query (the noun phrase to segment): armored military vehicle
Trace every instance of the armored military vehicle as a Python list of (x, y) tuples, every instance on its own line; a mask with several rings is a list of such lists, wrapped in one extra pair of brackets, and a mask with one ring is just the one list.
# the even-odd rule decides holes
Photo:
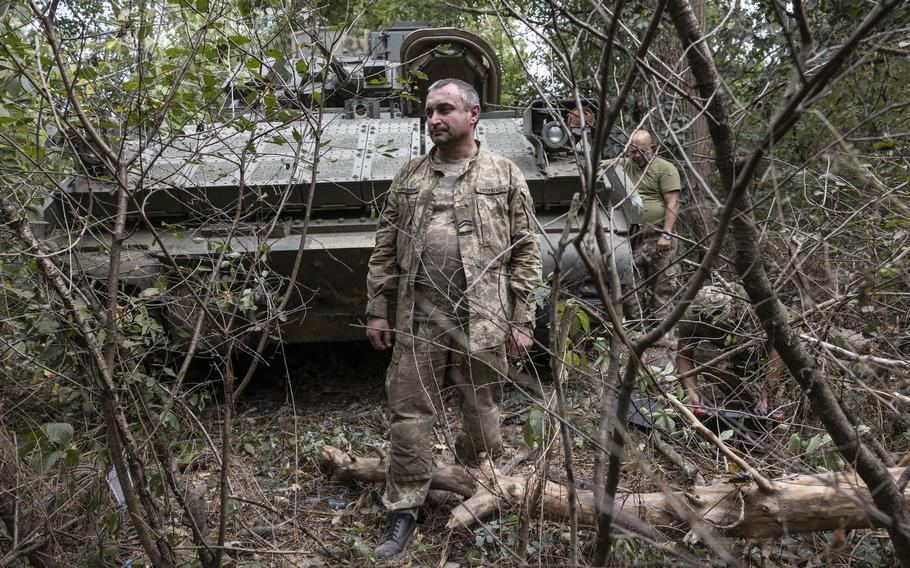
[[(432, 143), (426, 133), (421, 102), (430, 83), (453, 76), (476, 86), (483, 105), (476, 138), (488, 149), (512, 159), (520, 167), (529, 184), (540, 226), (547, 275), (573, 194), (580, 190), (579, 175), (571, 150), (590, 123), (592, 108), (581, 121), (571, 105), (540, 100), (522, 112), (500, 109), (501, 68), (495, 52), (478, 36), (458, 29), (398, 25), (385, 32), (372, 32), (356, 39), (301, 32), (296, 39), (298, 60), (281, 71), (259, 71), (257, 80), (227, 84), (223, 122), (190, 125), (181, 133), (143, 145), (127, 142), (123, 152), (139, 153), (128, 180), (133, 195), (127, 221), (130, 231), (120, 272), (128, 292), (156, 297), (172, 330), (187, 332), (199, 311), (198, 300), (208, 296), (210, 311), (224, 318), (233, 312), (236, 325), (254, 335), (266, 318), (278, 318), (271, 339), (288, 343), (362, 340), (367, 262), (373, 246), (377, 212), (396, 172), (406, 161), (428, 151)], [(103, 180), (85, 159), (86, 167), (66, 184), (65, 192), (46, 212), (51, 225), (65, 226), (84, 218), (102, 220), (115, 212), (116, 194), (110, 181)], [(627, 237), (639, 212), (619, 170), (607, 180), (602, 217), (610, 237), (616, 269), (627, 273), (631, 258)], [(108, 267), (104, 239), (84, 239), (77, 243), (76, 260), (89, 275), (106, 278)], [(250, 106), (258, 89), (269, 88), (273, 116), (266, 120), (262, 106)], [(571, 247), (565, 262), (570, 279), (584, 279), (580, 264)], [(293, 293), (281, 313), (276, 313), (281, 297), (290, 285)], [(217, 337), (209, 337), (203, 349), (217, 348)], [(300, 262), (295, 281), (289, 282), (296, 262)]]

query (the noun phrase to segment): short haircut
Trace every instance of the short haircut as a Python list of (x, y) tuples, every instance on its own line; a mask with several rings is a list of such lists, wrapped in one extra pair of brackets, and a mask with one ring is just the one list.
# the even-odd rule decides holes
[(480, 101), (479, 96), (475, 88), (468, 83), (459, 79), (451, 78), (436, 80), (427, 90), (428, 93), (433, 90), (439, 89), (448, 85), (454, 85), (458, 90), (463, 102), (465, 111), (469, 111), (476, 106), (480, 106)]

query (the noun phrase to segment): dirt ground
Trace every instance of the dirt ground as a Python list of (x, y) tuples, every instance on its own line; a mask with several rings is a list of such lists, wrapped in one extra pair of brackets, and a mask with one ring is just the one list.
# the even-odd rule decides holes
[[(351, 454), (366, 455), (388, 449), (383, 383), (388, 356), (371, 352), (366, 344), (296, 348), (263, 374), (237, 405), (231, 504), (231, 554), (235, 566), (379, 566), (371, 554), (385, 522), (380, 485), (341, 486), (330, 481), (319, 450), (329, 444)], [(421, 510), (418, 534), (407, 556), (388, 565), (446, 567), (504, 565), (564, 565), (570, 537), (567, 525), (540, 521), (534, 514), (503, 510), (496, 519), (470, 530), (448, 530), (445, 525), (458, 497), (432, 500)], [(601, 380), (595, 370), (569, 377), (566, 396), (571, 420), (578, 427), (573, 436), (574, 467), (579, 486), (590, 490), (595, 453), (587, 437), (595, 433), (598, 421)], [(661, 483), (677, 489), (697, 480), (687, 479), (680, 466), (656, 448), (654, 433), (632, 428), (630, 449), (620, 491), (656, 491)], [(721, 563), (707, 546), (682, 544), (683, 533), (671, 533), (670, 546), (656, 545), (620, 532), (614, 548), (614, 565), (688, 565), (674, 550), (698, 563)], [(725, 543), (756, 566), (826, 565), (822, 554), (832, 535), (808, 535), (762, 543), (749, 553), (743, 542)], [(660, 440), (685, 454), (698, 472), (698, 482), (715, 481), (731, 475), (724, 459), (698, 439), (671, 413)], [(534, 403), (518, 389), (506, 384), (503, 401), (503, 428), (506, 450), (499, 466), (524, 448)], [(513, 469), (515, 475), (529, 474), (546, 460), (551, 481), (566, 481), (558, 429), (545, 422), (540, 453)], [(854, 531), (853, 551), (847, 561), (827, 565), (874, 566), (876, 557), (887, 564), (887, 551), (883, 551), (883, 531)], [(211, 445), (204, 440), (192, 440), (195, 458), (188, 471), (191, 481), (206, 484), (214, 502), (219, 472)], [(774, 475), (782, 471), (783, 464), (769, 458), (775, 446), (786, 443), (790, 429), (769, 432), (758, 445), (729, 441)], [(434, 448), (437, 459), (455, 462), (449, 446), (459, 425), (455, 396), (447, 396), (447, 415), (437, 425)], [(656, 373), (669, 367), (672, 354), (667, 348), (650, 351), (647, 362)], [(579, 534), (583, 553), (589, 552), (595, 536), (591, 527), (582, 527)], [(215, 410), (200, 417), (208, 432), (218, 432), (220, 419)], [(675, 388), (675, 381), (664, 377), (665, 388)], [(218, 511), (208, 511), (211, 523)]]
[[(262, 561), (264, 565), (311, 566), (376, 565), (370, 554), (380, 535), (385, 519), (380, 486), (341, 486), (330, 482), (319, 452), (326, 443), (353, 454), (366, 455), (388, 448), (384, 385), (387, 357), (370, 353), (361, 344), (295, 354), (290, 383), (276, 379), (261, 381), (238, 405), (239, 450), (233, 489), (236, 496), (238, 534), (248, 534), (236, 547), (260, 552), (238, 552), (238, 564)], [(388, 565), (419, 566), (461, 566), (517, 563), (511, 549), (515, 544), (517, 514), (506, 512), (489, 526), (489, 535), (484, 529), (451, 531), (445, 528), (450, 509), (459, 502), (454, 496), (434, 495), (420, 513), (418, 533), (408, 556)], [(520, 392), (506, 386), (503, 404), (503, 431), (506, 448), (503, 461), (523, 447), (523, 424), (531, 406)], [(460, 421), (454, 392), (446, 396), (446, 416), (437, 424), (434, 450), (436, 459), (455, 462), (449, 446)], [(556, 525), (538, 535), (529, 547), (543, 564), (560, 564), (569, 534)], [(209, 478), (215, 487), (217, 470), (197, 472), (198, 480)], [(517, 466), (515, 474), (532, 469), (532, 462)]]

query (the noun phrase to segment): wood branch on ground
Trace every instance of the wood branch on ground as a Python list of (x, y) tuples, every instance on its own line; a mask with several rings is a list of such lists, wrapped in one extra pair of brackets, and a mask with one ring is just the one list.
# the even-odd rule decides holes
[[(702, 523), (726, 536), (759, 539), (810, 532), (883, 526), (867, 489), (852, 471), (814, 475), (792, 475), (773, 480), (774, 494), (763, 492), (754, 484), (739, 486), (725, 483), (693, 487), (687, 490), (664, 493), (631, 493), (616, 496), (614, 515), (619, 526), (641, 533), (642, 526), (688, 530), (695, 523)], [(448, 524), (450, 528), (465, 527), (490, 518), (502, 507), (517, 507), (526, 502), (526, 492), (534, 490), (534, 482), (522, 476), (504, 475), (490, 467), (468, 468), (454, 464), (436, 463), (431, 487), (457, 493), (467, 499), (453, 510)], [(386, 464), (384, 458), (353, 456), (329, 445), (321, 450), (333, 480), (346, 483), (358, 482), (384, 483)], [(540, 507), (545, 518), (559, 522), (568, 520), (568, 489), (562, 485), (548, 480), (540, 497)], [(594, 519), (593, 492), (578, 490), (578, 524), (592, 525)], [(899, 467), (888, 470), (896, 481), (906, 469)], [(905, 503), (910, 507), (910, 488), (904, 488)]]

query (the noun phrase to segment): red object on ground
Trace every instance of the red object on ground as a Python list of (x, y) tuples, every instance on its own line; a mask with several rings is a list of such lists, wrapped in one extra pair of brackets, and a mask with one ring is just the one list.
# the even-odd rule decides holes
[(784, 422), (785, 418), (785, 414), (781, 411), (776, 411), (778, 412), (773, 412), (769, 414), (768, 415), (769, 418), (775, 421), (780, 422)]

